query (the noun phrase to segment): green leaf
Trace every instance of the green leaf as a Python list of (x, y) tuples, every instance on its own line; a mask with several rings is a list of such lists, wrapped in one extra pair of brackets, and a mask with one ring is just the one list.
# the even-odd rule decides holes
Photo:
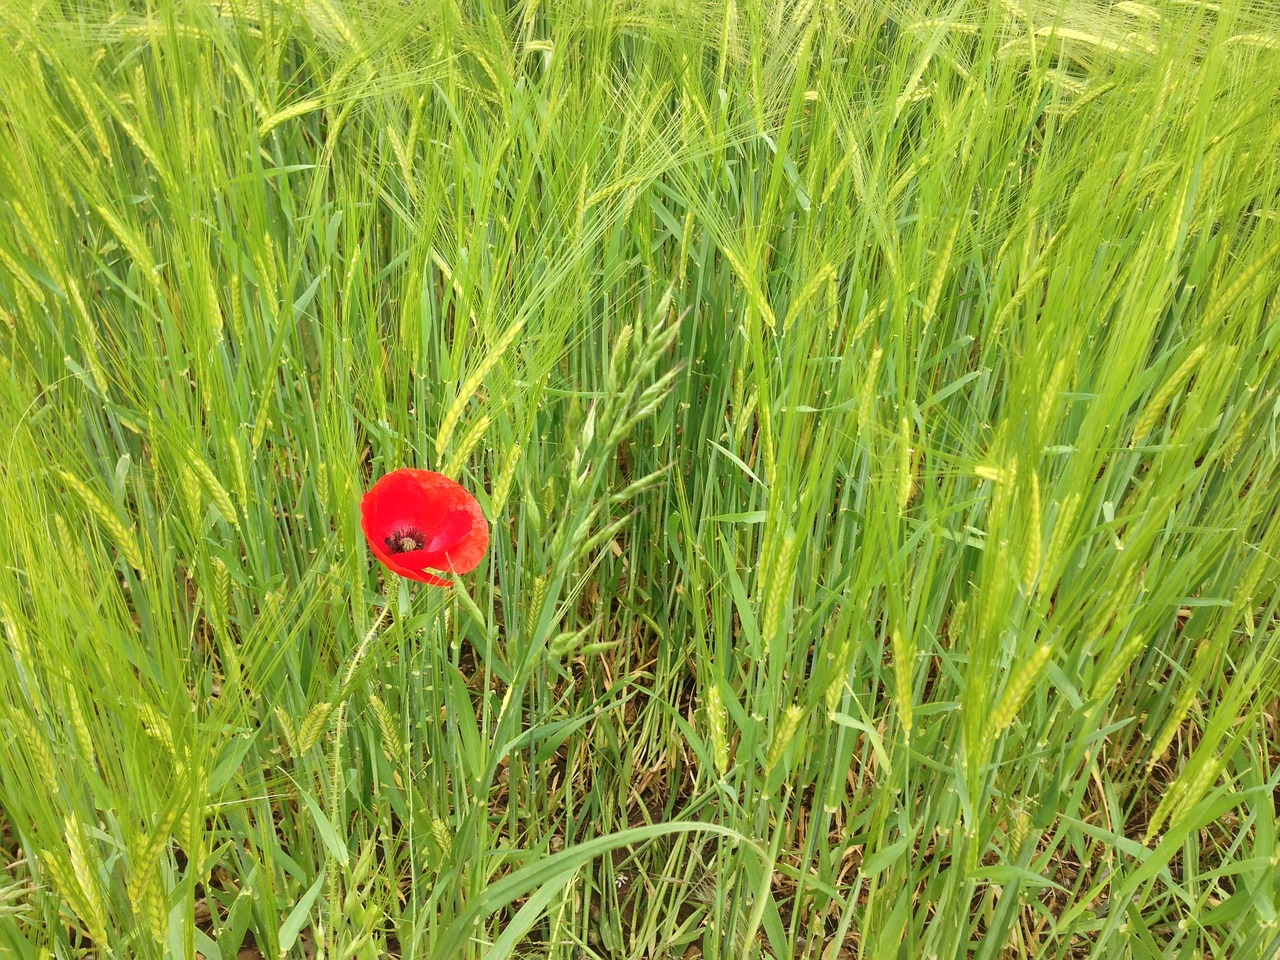
[(326, 878), (323, 870), (316, 878), (309, 889), (303, 894), (279, 929), (278, 938), (280, 949), (282, 954), (291, 950), (298, 936), (307, 923), (311, 909)]

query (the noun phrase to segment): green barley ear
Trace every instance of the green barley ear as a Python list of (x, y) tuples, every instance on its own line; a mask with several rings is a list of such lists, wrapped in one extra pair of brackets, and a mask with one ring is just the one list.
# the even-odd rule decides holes
[(851, 657), (854, 647), (851, 636), (846, 636), (837, 652), (829, 655), (831, 675), (824, 693), (824, 701), (829, 715), (834, 714), (843, 697), (848, 678)]
[(151, 704), (143, 704), (138, 711), (143, 722), (144, 730), (155, 740), (164, 747), (171, 757), (177, 757), (172, 731), (168, 722)]
[(188, 451), (188, 463), (198, 478), (202, 486), (226, 521), (235, 527), (239, 526), (238, 515), (230, 496), (201, 456), (193, 449)]
[(317, 501), (325, 515), (329, 515), (330, 511), (329, 503), (330, 497), (330, 476), (327, 464), (322, 462), (316, 468), (316, 479), (314, 487)]
[(541, 616), (542, 610), (545, 604), (549, 587), (547, 576), (540, 576), (535, 578), (526, 615), (526, 620), (530, 629), (536, 626)]
[(64, 686), (64, 694), (68, 708), (73, 732), (77, 746), (82, 758), (91, 768), (96, 766), (96, 756), (94, 746), (83, 707), (80, 700), (80, 696), (73, 685), (69, 683)]
[(1037, 437), (1040, 442), (1047, 442), (1048, 430), (1050, 423), (1050, 419), (1057, 408), (1057, 399), (1066, 381), (1068, 373), (1068, 367), (1066, 361), (1061, 359), (1056, 362), (1052, 371), (1037, 413)]
[[(232, 477), (241, 510), (247, 513), (249, 506), (248, 479), (244, 453), (238, 434), (232, 433), (229, 438), (226, 445), (230, 448), (231, 453)], [(320, 467), (322, 482), (327, 472), (326, 465), (321, 462)], [(321, 483), (317, 485), (327, 493), (327, 485)], [(327, 501), (321, 500), (325, 506), (327, 511)]]
[[(105, 913), (95, 917), (95, 905), (90, 903), (76, 875), (76, 869), (69, 859), (64, 860), (52, 850), (42, 849), (39, 853), (39, 864), (53, 889), (80, 920), (88, 927), (90, 936), (97, 942), (105, 942)], [(99, 911), (102, 907), (100, 900), (96, 906)]]
[(39, 223), (33, 218), (21, 202), (15, 198), (10, 201), (10, 206), (19, 223), (23, 226), (26, 234), (26, 240), (38, 259), (45, 265), (53, 268), (59, 261), (53, 257), (52, 245), (45, 229), (45, 218), (41, 216)]
[[(0, 248), (0, 266), (5, 267), (5, 275), (18, 282), (22, 291), (42, 306), (46, 303), (44, 289), (32, 279), (25, 269), (2, 248)], [(6, 320), (7, 324), (12, 328), (15, 324)], [(23, 310), (22, 313), (29, 314), (31, 310)], [(6, 310), (5, 316), (10, 317)]]
[(834, 310), (833, 283), (838, 270), (828, 262), (814, 270), (804, 284), (791, 300), (782, 324), (783, 333), (789, 332), (797, 320), (804, 315), (804, 309), (810, 301), (819, 296), (828, 301), (827, 309)]
[(298, 757), (301, 752), (298, 747), (298, 734), (291, 718), (281, 706), (275, 706), (273, 713), (284, 735), (290, 756)]
[[(178, 823), (180, 845), (194, 855), (193, 859), (199, 860), (203, 858), (206, 848), (205, 825), (206, 807), (201, 803), (184, 805), (181, 817)], [(179, 773), (185, 774), (180, 764)]]
[(897, 506), (900, 513), (906, 510), (915, 488), (915, 483), (911, 442), (913, 432), (909, 417), (901, 416), (899, 425)]
[(1111, 652), (1109, 657), (1091, 688), (1090, 700), (1098, 701), (1108, 696), (1132, 661), (1146, 646), (1146, 638), (1141, 634), (1136, 634), (1118, 650)]
[(876, 395), (877, 380), (884, 352), (882, 347), (875, 346), (868, 369), (864, 377), (862, 389), (859, 397), (857, 429), (860, 436), (872, 425), (874, 413), (874, 402)]
[(490, 426), (492, 421), (488, 414), (482, 414), (471, 421), (456, 447), (441, 472), (450, 477), (457, 477), (467, 460)]
[(1052, 655), (1052, 645), (1046, 642), (1039, 645), (1024, 662), (1013, 666), (1003, 692), (993, 712), (990, 729), (992, 738), (1000, 735), (1010, 726)]
[(780, 642), (784, 609), (791, 596), (795, 578), (795, 561), (798, 549), (796, 533), (789, 529), (782, 535), (782, 542), (773, 561), (767, 586), (762, 623), (762, 639), (766, 645)]
[(923, 329), (927, 330), (935, 316), (957, 238), (964, 221), (963, 216), (957, 216), (937, 256), (937, 266), (926, 297), (922, 319)]
[(321, 702), (313, 706), (304, 719), (298, 730), (296, 755), (304, 754), (316, 744), (324, 730), (333, 707), (330, 702)]
[(212, 277), (207, 274), (203, 285), (206, 299), (206, 309), (208, 318), (218, 340), (222, 340), (224, 324), (223, 313), (218, 298), (218, 291)]
[(432, 838), (441, 852), (441, 859), (447, 858), (452, 849), (454, 840), (454, 834), (445, 821), (437, 817), (432, 819), (431, 826)]
[(270, 386), (275, 381), (270, 379), (268, 388), (264, 395), (259, 408), (250, 437), (250, 446), (252, 451), (257, 452), (261, 445), (268, 427), (272, 424), (271, 413), (272, 407), (271, 398), (272, 390)]
[(87, 912), (82, 903), (82, 893), (71, 878), (69, 865), (63, 862), (53, 850), (42, 848), (37, 853), (38, 870), (48, 881), (48, 885), (71, 909), (77, 916), (82, 916)]
[[(57, 542), (67, 548), (77, 544), (79, 540), (78, 535), (73, 534), (62, 514), (54, 514), (54, 521), (56, 530)], [(76, 575), (80, 578), (87, 578), (89, 573), (85, 555), (77, 550), (67, 557), (67, 562), (76, 564)]]
[(1175, 396), (1195, 372), (1208, 349), (1204, 344), (1200, 344), (1189, 354), (1146, 405), (1134, 426), (1132, 446), (1144, 441)]
[(708, 686), (706, 694), (706, 710), (715, 766), (720, 778), (724, 778), (729, 769), (729, 745), (727, 731), (727, 714), (718, 684), (713, 680)]
[(381, 698), (372, 694), (369, 699), (372, 710), (381, 735), (383, 749), (392, 760), (398, 760), (403, 752), (400, 734), (397, 724), (389, 709)]
[(1029, 473), (1029, 485), (1022, 579), (1023, 588), (1027, 595), (1031, 595), (1039, 578), (1042, 556), (1042, 516), (1039, 479), (1036, 471), (1032, 469)]
[(3, 621), (8, 641), (20, 665), (29, 672), (33, 669), (29, 642), (25, 632), (18, 621), (9, 605), (0, 600), (0, 621)]
[(548, 651), (553, 658), (564, 658), (570, 656), (583, 645), (595, 630), (598, 625), (598, 621), (593, 621), (577, 631), (559, 633), (548, 642)]
[[(1206, 312), (1209, 317), (1221, 317), (1234, 304), (1235, 300), (1253, 284), (1258, 278), (1273, 270), (1276, 262), (1280, 257), (1280, 240), (1278, 240), (1247, 266), (1240, 271), (1232, 284), (1220, 293), (1214, 292), (1213, 303)], [(1274, 38), (1268, 38), (1273, 49), (1278, 40)]]
[(1216, 660), (1218, 650), (1207, 640), (1201, 640), (1197, 647), (1194, 659), (1183, 682), (1183, 686), (1163, 725), (1152, 742), (1147, 768), (1149, 772), (1157, 765), (1168, 748), (1196, 700), (1203, 692), (1202, 682)]
[(36, 725), (35, 721), (21, 707), (12, 707), (8, 710), (10, 722), (16, 730), (20, 741), (29, 753), (36, 772), (43, 781), (50, 794), (57, 794), (60, 788), (57, 773), (57, 768), (48, 741)]
[(460, 386), (454, 399), (442, 420), (435, 443), (435, 452), (437, 457), (442, 456), (449, 443), (455, 428), (472, 396), (476, 393), (486, 376), (500, 360), (524, 327), (525, 319), (521, 318), (510, 326), (488, 352), (477, 367)]
[(1118, 585), (1105, 596), (1090, 613), (1090, 623), (1086, 631), (1083, 649), (1091, 655), (1095, 654), (1097, 644), (1115, 624), (1117, 611), (1136, 602), (1142, 590), (1140, 583), (1136, 589), (1137, 572), (1131, 565), (1121, 574)]
[(1010, 834), (1011, 848), (1009, 853), (1015, 857), (1023, 848), (1032, 834), (1032, 820), (1024, 806), (1019, 805), (1013, 813), (1013, 824)]
[(81, 916), (88, 926), (92, 937), (96, 942), (106, 942), (107, 915), (100, 882), (94, 865), (90, 860), (89, 851), (86, 847), (82, 830), (75, 814), (70, 814), (65, 821), (65, 838), (75, 883), (79, 889), (81, 897), (80, 902), (84, 911)]
[(149, 881), (138, 892), (138, 899), (134, 904), (135, 913), (142, 917), (151, 936), (156, 943), (163, 943), (167, 940), (168, 926), (168, 918), (163, 887), (162, 867), (158, 863), (151, 869)]
[(175, 820), (176, 806), (164, 816), (149, 835), (142, 835), (129, 849), (126, 890), (131, 905), (137, 915), (143, 919), (148, 930), (158, 943), (166, 940), (168, 923), (164, 900), (162, 863)]
[(1001, 484), (1005, 482), (1006, 478), (1005, 473), (1001, 468), (991, 465), (981, 464), (973, 468), (974, 475), (980, 479), (997, 484)]
[(521, 451), (521, 445), (517, 442), (507, 451), (506, 460), (494, 484), (491, 494), (491, 500), (495, 514), (500, 514), (506, 505), (520, 459)]
[[(1184, 820), (1202, 799), (1209, 788), (1219, 777), (1225, 766), (1225, 760), (1220, 756), (1204, 756), (1203, 760), (1194, 755), (1183, 775), (1190, 771), (1192, 775), (1182, 790), (1176, 788), (1167, 795), (1171, 798), (1176, 798), (1168, 813), (1169, 822), (1175, 823)], [(1162, 811), (1157, 810), (1144, 837), (1144, 843), (1149, 843), (1163, 823)]]
[(1197, 749), (1178, 778), (1165, 792), (1150, 819), (1142, 841), (1150, 845), (1166, 822), (1175, 823), (1187, 814), (1191, 808), (1201, 800), (1205, 791), (1219, 775), (1224, 765), (1221, 757), (1206, 755), (1202, 749)]
[(741, 448), (746, 438), (748, 431), (753, 424), (758, 401), (758, 394), (756, 389), (753, 385), (740, 406), (735, 405), (734, 410), (735, 414), (734, 421), (734, 438), (736, 446)]
[(237, 341), (243, 337), (245, 325), (244, 308), (242, 297), (243, 284), (239, 271), (233, 270), (230, 279), (229, 289), (231, 330)]
[[(779, 721), (766, 758), (764, 773), (767, 779), (778, 767), (784, 754), (794, 739), (804, 717), (804, 709), (796, 703), (788, 707)], [(767, 788), (765, 799), (769, 799)]]
[(894, 697), (906, 743), (910, 743), (913, 726), (913, 685), (916, 648), (913, 636), (904, 637), (902, 631), (895, 627), (891, 633), (891, 644), (894, 660), (895, 693)]
[(229, 622), (231, 602), (230, 583), (230, 572), (225, 562), (219, 557), (212, 557), (211, 564), (214, 576), (213, 589), (210, 595), (210, 605), (213, 618), (218, 629), (225, 631), (229, 628)]
[(203, 497), (202, 486), (194, 470), (188, 465), (184, 464), (180, 470), (180, 486), (183, 497), (183, 504), (192, 523), (198, 523), (203, 509)]
[(621, 504), (633, 499), (645, 491), (658, 486), (667, 475), (674, 464), (669, 464), (636, 480), (609, 496), (609, 503), (614, 505)]
[(1074, 532), (1074, 524), (1082, 499), (1080, 492), (1073, 492), (1066, 495), (1059, 506), (1049, 539), (1049, 544), (1045, 554), (1042, 568), (1051, 579), (1056, 576), (1059, 563), (1063, 559), (1068, 544)]
[(141, 552), (131, 530), (120, 519), (118, 515), (86, 485), (67, 470), (58, 471), (67, 486), (72, 490), (88, 510), (105, 530), (131, 567), (140, 572), (144, 569)]
[(542, 490), (540, 506), (542, 519), (550, 518), (554, 514), (556, 505), (556, 485), (554, 476), (549, 476)]
[(618, 391), (623, 385), (628, 362), (629, 348), (635, 328), (628, 322), (622, 327), (617, 336), (610, 352), (609, 370), (606, 385), (610, 393)]

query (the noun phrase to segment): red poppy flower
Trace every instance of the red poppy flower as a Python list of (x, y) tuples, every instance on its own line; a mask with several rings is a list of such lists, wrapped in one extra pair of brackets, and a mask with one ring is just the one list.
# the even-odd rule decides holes
[(404, 468), (382, 476), (361, 500), (362, 527), (372, 551), (383, 564), (401, 576), (438, 586), (449, 587), (450, 582), (427, 572), (425, 568), (454, 573), (467, 573), (478, 565), (488, 547), (489, 531), (479, 503), (464, 487), (441, 474), (423, 470)]

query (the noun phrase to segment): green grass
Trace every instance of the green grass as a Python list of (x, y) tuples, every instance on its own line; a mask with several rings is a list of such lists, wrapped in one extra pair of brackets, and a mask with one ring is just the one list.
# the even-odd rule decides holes
[[(195, 0), (0, 0), (0, 737), (0, 953), (7, 957), (406, 958), (1269, 958), (1280, 950), (1280, 483), (1280, 13), (1265, 0), (775, 3)], [(494, 526), (489, 557), (448, 592), (389, 578), (365, 548), (356, 505), (373, 478), (402, 465), (444, 470), (475, 491)]]

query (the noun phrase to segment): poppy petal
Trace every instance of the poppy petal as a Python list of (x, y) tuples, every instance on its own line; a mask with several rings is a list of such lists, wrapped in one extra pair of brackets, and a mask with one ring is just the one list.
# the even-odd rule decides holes
[(422, 488), (414, 474), (419, 471), (398, 470), (381, 478), (364, 496), (361, 502), (362, 525), (367, 536), (381, 540), (400, 529), (418, 527), (423, 519)]
[(487, 550), (489, 539), (488, 525), (478, 501), (462, 486), (442, 475), (428, 471), (414, 471), (427, 502), (431, 505), (434, 516), (421, 528), (429, 532), (425, 550), (431, 555), (424, 564), (437, 569), (459, 573), (469, 572), (477, 566)]
[(419, 550), (396, 554), (388, 552), (377, 540), (370, 539), (369, 544), (372, 551), (378, 559), (389, 569), (401, 576), (418, 581), (438, 586), (451, 586), (451, 583), (425, 571), (427, 557), (424, 551)]
[[(372, 551), (380, 562), (399, 575), (438, 586), (451, 586), (450, 582), (425, 571), (425, 566), (448, 572), (465, 573), (475, 568), (483, 557), (489, 542), (488, 524), (476, 499), (458, 483), (440, 474), (428, 471), (405, 468), (388, 474), (377, 481), (361, 500), (361, 524)], [(394, 552), (387, 547), (388, 541), (407, 535), (414, 535), (424, 545), (416, 550)]]

